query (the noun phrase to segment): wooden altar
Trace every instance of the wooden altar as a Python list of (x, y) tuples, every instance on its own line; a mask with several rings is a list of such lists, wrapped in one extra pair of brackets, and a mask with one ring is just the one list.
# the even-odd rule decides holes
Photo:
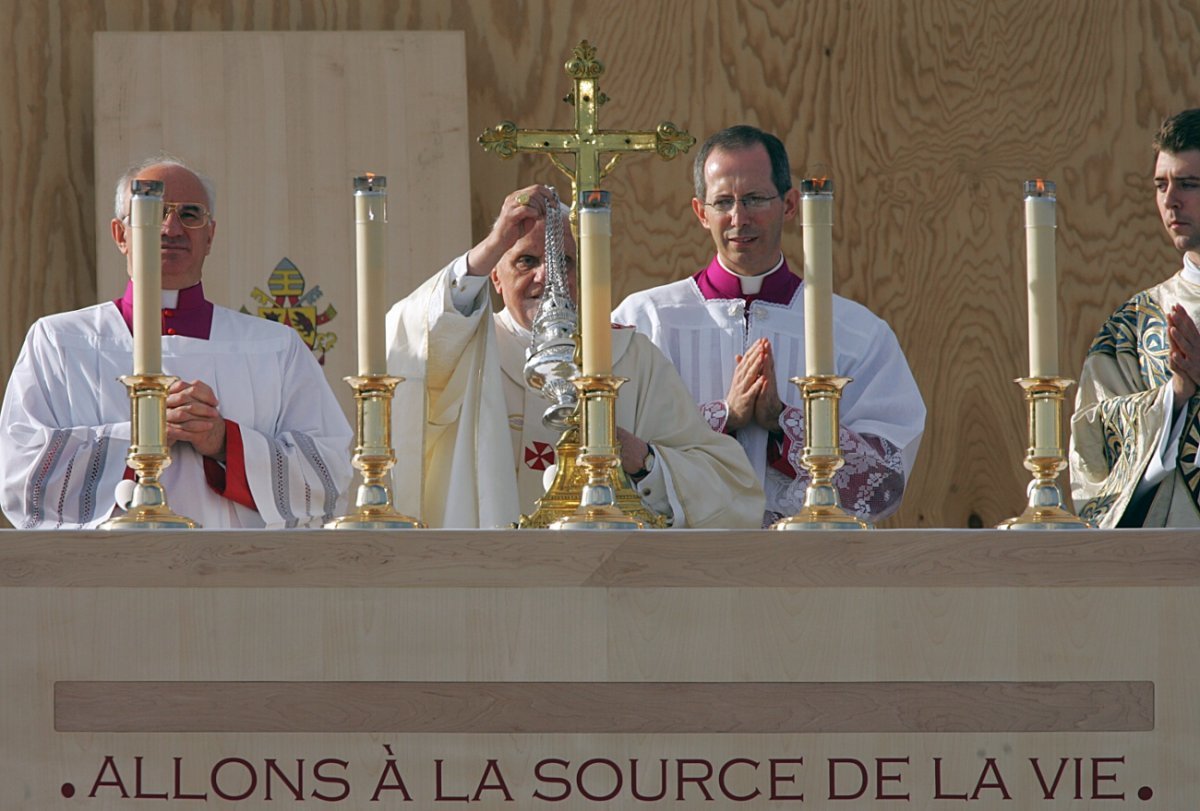
[(1182, 810), (1200, 797), (1200, 695), (1193, 686), (1200, 663), (1200, 534), (1164, 531), (1032, 532), (894, 530), (846, 534), (688, 531), (597, 533), (419, 531), (405, 532), (0, 533), (0, 685), (4, 698), (0, 807), (7, 809), (117, 809), (146, 807), (333, 808), (934, 808), (970, 802), (973, 809), (1141, 807)]

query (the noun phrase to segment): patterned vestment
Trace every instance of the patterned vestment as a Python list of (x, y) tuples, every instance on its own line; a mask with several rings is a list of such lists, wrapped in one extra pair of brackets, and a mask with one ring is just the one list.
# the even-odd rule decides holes
[[(1200, 320), (1200, 285), (1183, 270), (1162, 283), (1134, 296), (1114, 312), (1098, 333), (1083, 365), (1072, 422), (1070, 461), (1073, 498), (1080, 517), (1105, 528), (1116, 527), (1131, 504), (1135, 492), (1172, 423), (1165, 396), (1171, 375), (1168, 365), (1167, 313), (1178, 303), (1195, 319)], [(1143, 526), (1200, 526), (1200, 475), (1195, 458), (1200, 435), (1196, 414), (1199, 398), (1194, 396), (1187, 404), (1182, 436), (1177, 446), (1166, 450), (1166, 464), (1174, 466), (1152, 495)]]

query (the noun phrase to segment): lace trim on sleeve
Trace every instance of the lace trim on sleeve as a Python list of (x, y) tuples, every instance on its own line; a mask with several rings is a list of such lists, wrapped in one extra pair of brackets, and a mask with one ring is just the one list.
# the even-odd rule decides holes
[[(885, 518), (898, 510), (905, 484), (903, 459), (899, 447), (878, 436), (861, 435), (841, 425), (838, 437), (845, 464), (833, 475), (842, 507), (872, 522)], [(811, 479), (801, 460), (804, 447), (804, 417), (801, 409), (788, 406), (779, 419), (784, 431), (784, 445), (780, 459), (775, 468), (795, 478), (795, 487), (802, 491)]]

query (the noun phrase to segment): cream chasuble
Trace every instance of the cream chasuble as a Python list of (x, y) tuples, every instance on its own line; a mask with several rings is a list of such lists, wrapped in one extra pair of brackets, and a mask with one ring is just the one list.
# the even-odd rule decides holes
[[(397, 508), (435, 527), (509, 527), (542, 496), (544, 470), (552, 457), (556, 434), (542, 426), (541, 414), (549, 404), (524, 384), (520, 369), (524, 362), (520, 331), (504, 313), (493, 317), (487, 290), (481, 291), (467, 316), (456, 310), (451, 297), (456, 265), (461, 277), (465, 254), (392, 308), (387, 319), (389, 373), (407, 378), (397, 388), (393, 414), (393, 440), (399, 460), (394, 468), (394, 498)], [(685, 387), (668, 360), (643, 337), (628, 329), (613, 330), (614, 375), (629, 378), (619, 392), (616, 423), (653, 445), (658, 459), (655, 472), (638, 486), (645, 504), (670, 515), (675, 527), (759, 527), (764, 496), (739, 444), (712, 431), (697, 413)], [(415, 428), (424, 413), (424, 431)]]

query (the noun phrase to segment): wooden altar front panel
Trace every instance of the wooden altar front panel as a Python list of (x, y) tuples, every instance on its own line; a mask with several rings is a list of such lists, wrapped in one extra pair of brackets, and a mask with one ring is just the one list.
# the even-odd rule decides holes
[(242, 807), (520, 807), (928, 808), (974, 800), (971, 808), (1190, 807), (1199, 792), (1200, 701), (1193, 686), (1200, 659), (1194, 618), (1200, 614), (1200, 535), (1161, 531), (1046, 533), (979, 531), (880, 531), (860, 534), (681, 531), (634, 533), (468, 532), (206, 532), (166, 534), (0, 533), (0, 683), (7, 711), (0, 748), (0, 808), (139, 808), (147, 805)]

